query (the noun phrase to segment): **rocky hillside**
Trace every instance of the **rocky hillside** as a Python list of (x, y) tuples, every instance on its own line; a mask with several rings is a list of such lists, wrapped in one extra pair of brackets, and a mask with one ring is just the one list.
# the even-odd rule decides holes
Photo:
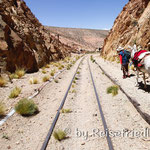
[(47, 63), (48, 63), (52, 60), (54, 60), (62, 58), (68, 55), (72, 50), (72, 48), (64, 44), (63, 44), (57, 39), (51, 35), (50, 34), (42, 25), (32, 13), (23, 0), (0, 0), (0, 68), (2, 68), (2, 70), (7, 70), (11, 72), (15, 71), (17, 67), (18, 68), (24, 68), (29, 72), (34, 72)]
[(116, 19), (112, 28), (104, 42), (103, 50), (102, 51), (102, 55), (108, 56), (116, 54), (115, 53), (115, 51), (118, 46), (122, 46), (126, 48), (128, 48), (128, 44), (132, 46), (135, 42), (138, 46), (139, 45), (148, 50), (150, 50), (150, 6), (150, 1), (148, 0), (129, 0), (128, 4), (126, 4), (122, 11)]
[(78, 49), (82, 49), (95, 50), (97, 48), (102, 47), (104, 40), (108, 34), (108, 30), (102, 30), (86, 29), (71, 28), (67, 28), (51, 27), (45, 27), (51, 32), (49, 33), (59, 34), (60, 41), (61, 41), (66, 44), (70, 46), (72, 46)]

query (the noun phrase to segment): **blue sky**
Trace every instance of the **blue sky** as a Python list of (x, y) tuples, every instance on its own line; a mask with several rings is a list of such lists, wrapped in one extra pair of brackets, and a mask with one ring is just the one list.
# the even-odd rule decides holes
[(43, 25), (53, 26), (62, 27), (82, 28), (97, 29), (110, 29), (112, 26), (116, 18), (121, 11), (123, 7), (127, 4), (129, 0), (24, 0), (33, 13), (39, 20)]

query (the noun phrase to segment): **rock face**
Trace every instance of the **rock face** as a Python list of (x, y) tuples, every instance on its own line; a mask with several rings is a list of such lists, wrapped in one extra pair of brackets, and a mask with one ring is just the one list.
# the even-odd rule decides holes
[(72, 50), (72, 48), (62, 43), (56, 38), (51, 35), (37, 19), (26, 5), (24, 1), (20, 0), (0, 0), (0, 67), (8, 71), (13, 72), (18, 68), (23, 68), (29, 72), (33, 72), (38, 71), (39, 67), (41, 67), (47, 63), (51, 62), (49, 61), (60, 59), (68, 55), (69, 55)]
[(120, 46), (127, 48), (128, 48), (128, 44), (132, 46), (135, 42), (138, 46), (139, 45), (148, 50), (150, 50), (150, 5), (150, 1), (148, 0), (129, 0), (128, 4), (126, 4), (122, 11), (116, 19), (113, 26), (104, 42), (104, 45), (102, 51), (102, 55), (105, 56), (110, 56), (115, 55), (116, 51), (115, 53), (117, 47)]

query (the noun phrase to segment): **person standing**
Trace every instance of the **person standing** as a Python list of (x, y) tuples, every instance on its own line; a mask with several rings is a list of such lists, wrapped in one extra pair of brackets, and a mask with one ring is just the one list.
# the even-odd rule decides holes
[(123, 79), (126, 79), (124, 78), (130, 77), (129, 72), (128, 66), (130, 57), (128, 56), (127, 52), (124, 48), (120, 47), (117, 49), (117, 52), (119, 56), (121, 65), (121, 69), (123, 72)]

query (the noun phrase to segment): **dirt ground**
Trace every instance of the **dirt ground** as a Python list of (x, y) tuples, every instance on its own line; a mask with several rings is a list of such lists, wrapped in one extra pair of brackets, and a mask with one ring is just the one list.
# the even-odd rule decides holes
[[(56, 150), (107, 150), (108, 148), (100, 115), (91, 79), (87, 61), (89, 60), (94, 79), (106, 121), (108, 125), (109, 131), (111, 131), (111, 138), (115, 150), (150, 150), (150, 127), (146, 121), (142, 118), (134, 107), (120, 90), (118, 95), (113, 97), (111, 94), (107, 94), (105, 89), (114, 84), (104, 75), (96, 64), (91, 62), (89, 56), (85, 58), (80, 67), (76, 82), (72, 87), (66, 100), (64, 107), (66, 109), (70, 109), (72, 113), (61, 113), (58, 121), (54, 130), (61, 129), (66, 131), (68, 138), (60, 142), (56, 140), (52, 136), (47, 149)], [(52, 82), (45, 87), (38, 96), (32, 99), (37, 103), (41, 113), (31, 117), (22, 117), (18, 114), (14, 114), (3, 126), (0, 126), (0, 149), (27, 150), (40, 150), (40, 149), (61, 102), (79, 62), (79, 60), (71, 69), (64, 72), (58, 77), (58, 83)], [(150, 99), (149, 93), (135, 86), (135, 76), (126, 79), (122, 79), (122, 73), (120, 69), (120, 65), (118, 64), (105, 61), (97, 55), (94, 55), (94, 59), (101, 65), (103, 69), (115, 79), (123, 88), (130, 95), (137, 100), (140, 105), (140, 109), (150, 115), (149, 105), (150, 107), (149, 97)], [(26, 93), (30, 92), (29, 87)], [(8, 139), (3, 137), (8, 137)]]

